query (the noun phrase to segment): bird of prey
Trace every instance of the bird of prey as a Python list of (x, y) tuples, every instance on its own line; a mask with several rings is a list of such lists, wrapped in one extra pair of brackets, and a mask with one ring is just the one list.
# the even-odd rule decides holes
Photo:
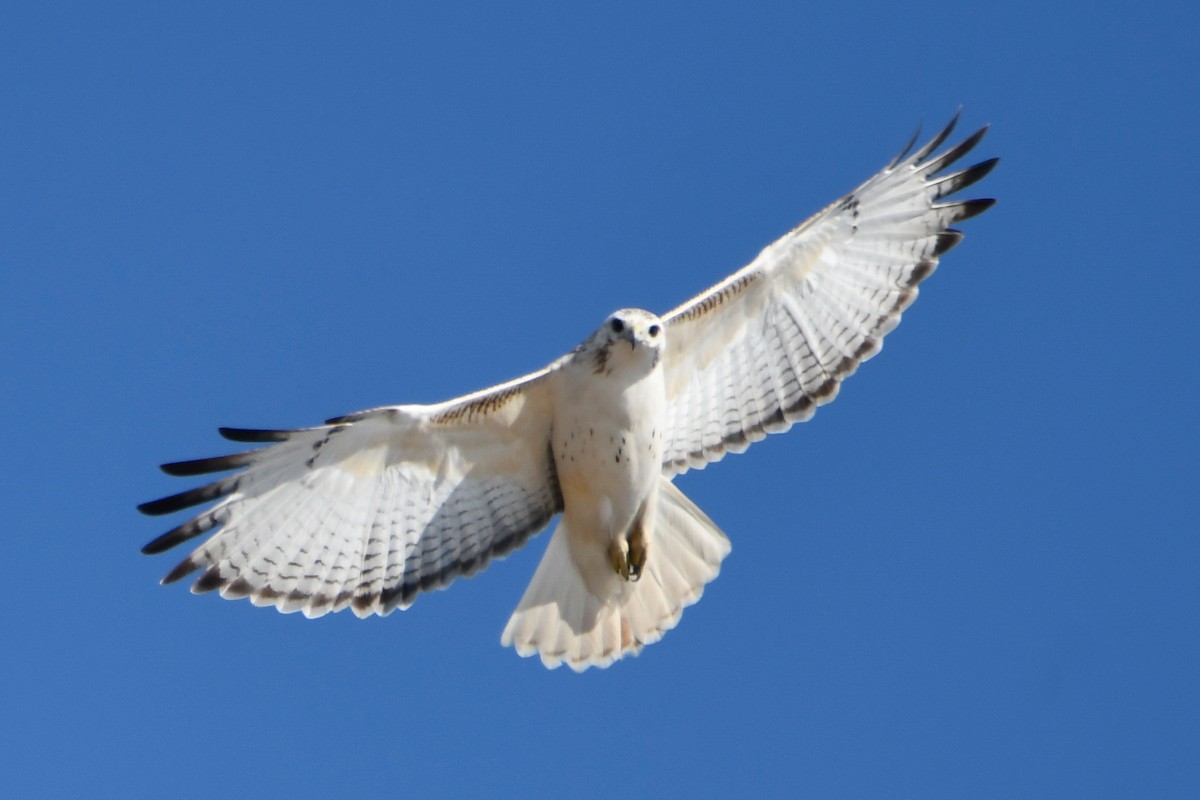
[(731, 547), (723, 531), (673, 484), (672, 478), (812, 417), (863, 361), (875, 355), (943, 254), (963, 238), (952, 226), (991, 207), (993, 199), (946, 199), (989, 174), (996, 158), (953, 172), (946, 170), (979, 142), (987, 127), (939, 154), (956, 121), (910, 155), (916, 136), (883, 170), (764, 249), (750, 264), (663, 316), (635, 308), (616, 311), (573, 350), (536, 373), (438, 404), (381, 406), (299, 430), (219, 429), (227, 440), (264, 446), (225, 456), (164, 464), (162, 470), (178, 477), (230, 472), (204, 485), (138, 507), (149, 515), (167, 514), (211, 502), (211, 506), (144, 546), (144, 553), (159, 553), (203, 534), (213, 534), (164, 577), (163, 584), (200, 572), (191, 588), (314, 617), (348, 608), (361, 617), (408, 608), (422, 591), (441, 588), (507, 554), (561, 515), (541, 562), (500, 639), (523, 656), (538, 654), (546, 667), (601, 668), (660, 639), (717, 574)]

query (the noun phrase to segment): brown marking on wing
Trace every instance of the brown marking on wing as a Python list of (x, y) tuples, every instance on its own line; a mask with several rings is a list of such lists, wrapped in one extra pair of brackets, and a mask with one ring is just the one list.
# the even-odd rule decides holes
[(745, 291), (747, 287), (761, 279), (764, 274), (756, 271), (747, 273), (701, 297), (695, 299), (689, 304), (668, 317), (671, 322), (691, 320), (704, 315)]
[(431, 418), (433, 423), (446, 424), (471, 420), (478, 416), (490, 414), (505, 406), (523, 392), (522, 386), (513, 386), (490, 394), (467, 401), (438, 413)]

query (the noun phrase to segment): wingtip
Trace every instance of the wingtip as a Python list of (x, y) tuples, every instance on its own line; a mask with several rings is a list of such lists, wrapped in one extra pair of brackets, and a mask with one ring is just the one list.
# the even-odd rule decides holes
[(886, 169), (893, 169), (905, 158), (912, 149), (919, 137), (922, 129), (921, 123), (918, 123), (914, 131), (902, 149), (897, 154), (888, 165)]
[(269, 443), (285, 441), (289, 438), (293, 432), (285, 430), (259, 429), (250, 429), (227, 427), (218, 427), (218, 433), (227, 440), (244, 443)]
[(961, 106), (951, 117), (947, 124), (928, 142), (912, 155), (909, 160), (917, 164), (921, 164), (939, 147), (951, 136), (957, 125), (960, 117)]
[(236, 490), (238, 485), (236, 476), (213, 482), (197, 488), (137, 505), (141, 513), (153, 516), (161, 516), (219, 499), (226, 496)]
[(960, 243), (964, 237), (963, 233), (955, 229), (948, 229), (937, 235), (937, 241), (933, 253), (933, 257), (939, 257)]
[[(958, 125), (964, 106), (959, 105), (946, 123), (931, 140), (913, 152), (913, 148), (920, 136), (922, 125), (918, 124), (916, 129), (904, 147), (893, 159), (886, 169), (893, 169), (906, 159), (920, 164), (949, 138)], [(976, 143), (987, 130), (988, 125), (984, 125), (973, 137)]]
[(142, 547), (140, 552), (145, 555), (157, 555), (170, 549), (182, 540), (177, 536), (177, 528), (170, 531), (159, 536), (147, 543)]
[(983, 161), (971, 168), (972, 172), (972, 182), (978, 181), (985, 177), (993, 171), (1000, 161), (1000, 157), (991, 157)]
[(143, 546), (139, 551), (144, 555), (157, 555), (169, 549), (171, 545), (162, 543), (165, 536), (160, 536)]
[(185, 502), (180, 498), (188, 493), (185, 492), (138, 504), (137, 509), (140, 513), (149, 516), (160, 516), (172, 513), (190, 505)]
[(189, 477), (238, 469), (249, 464), (256, 454), (256, 450), (232, 455), (167, 463), (160, 465), (160, 470), (169, 475), (177, 477)]
[(958, 204), (960, 210), (955, 216), (954, 221), (956, 222), (968, 219), (978, 215), (989, 209), (996, 204), (996, 198), (982, 198), (964, 201)]
[(168, 585), (176, 582), (200, 568), (200, 565), (194, 562), (190, 556), (178, 564), (165, 576), (160, 581), (160, 585)]

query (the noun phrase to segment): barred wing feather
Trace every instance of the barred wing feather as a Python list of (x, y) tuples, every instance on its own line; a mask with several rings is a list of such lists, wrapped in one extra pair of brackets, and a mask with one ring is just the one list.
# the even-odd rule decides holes
[(961, 240), (962, 234), (949, 226), (988, 209), (991, 199), (940, 201), (985, 176), (998, 160), (993, 158), (954, 173), (940, 174), (980, 142), (986, 127), (941, 154), (932, 155), (951, 133), (955, 119), (924, 147), (906, 157), (912, 143), (885, 169), (763, 250), (751, 264), (666, 315), (669, 347), (664, 357), (668, 398), (663, 469), (668, 474), (680, 473), (745, 449), (749, 443), (811, 417), (817, 407), (834, 399), (845, 379), (881, 348), (883, 337), (898, 324), (902, 312), (917, 296), (917, 285), (935, 270), (940, 256)]
[(228, 439), (270, 445), (236, 455), (163, 465), (170, 475), (195, 475), (228, 470), (240, 471), (202, 487), (140, 506), (147, 514), (165, 514), (218, 499), (215, 505), (147, 545), (143, 552), (156, 553), (219, 527), (218, 531), (163, 579), (166, 584), (202, 569), (192, 588), (196, 592), (217, 590), (227, 598), (248, 597), (253, 603), (313, 617), (350, 607), (357, 615), (384, 614), (410, 605), (419, 592), (443, 587), (459, 575), (470, 575), (520, 545), (561, 510), (561, 497), (549, 448), (549, 392), (542, 372), (453, 401), (433, 406), (392, 406), (361, 412), (309, 429), (286, 431), (221, 430)]

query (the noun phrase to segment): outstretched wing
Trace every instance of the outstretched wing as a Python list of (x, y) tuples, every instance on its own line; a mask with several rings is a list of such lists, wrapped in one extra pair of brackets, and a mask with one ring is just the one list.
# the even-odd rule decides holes
[(270, 446), (229, 456), (163, 465), (166, 473), (185, 476), (239, 470), (204, 486), (139, 506), (147, 514), (166, 514), (214, 500), (220, 502), (142, 548), (153, 554), (215, 529), (220, 529), (164, 578), (166, 584), (203, 569), (192, 588), (195, 593), (217, 589), (226, 598), (249, 597), (253, 603), (313, 617), (350, 606), (359, 617), (409, 606), (419, 592), (442, 587), (459, 575), (471, 575), (526, 541), (561, 509), (562, 502), (550, 450), (547, 370), (443, 404), (384, 407), (342, 417), (315, 428), (285, 431), (221, 429), (227, 439)]
[(905, 159), (913, 141), (887, 168), (765, 249), (751, 264), (664, 316), (668, 329), (665, 363), (668, 405), (663, 468), (669, 474), (701, 467), (766, 436), (812, 416), (816, 407), (834, 399), (844, 379), (881, 348), (883, 337), (898, 324), (902, 311), (917, 297), (917, 285), (935, 270), (940, 256), (960, 241), (963, 235), (949, 226), (986, 210), (995, 201), (988, 199), (942, 202), (943, 198), (982, 179), (998, 161), (994, 158), (950, 174), (939, 174), (973, 148), (985, 134), (985, 127), (943, 154), (931, 155), (951, 133), (958, 115), (933, 140)]

